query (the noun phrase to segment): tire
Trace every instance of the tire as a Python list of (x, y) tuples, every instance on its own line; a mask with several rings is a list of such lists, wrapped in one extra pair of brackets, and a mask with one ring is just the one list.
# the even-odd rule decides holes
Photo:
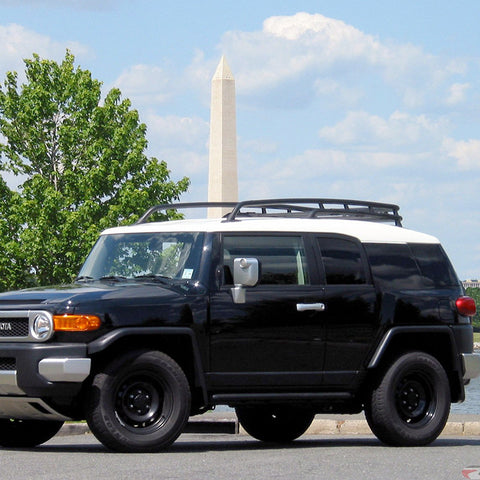
[(0, 419), (0, 446), (10, 448), (29, 448), (37, 446), (44, 443), (54, 437), (63, 425), (64, 421), (57, 421), (5, 419)]
[(110, 449), (121, 452), (157, 452), (171, 445), (183, 431), (190, 413), (191, 398), (189, 384), (183, 371), (173, 359), (159, 351), (143, 351), (120, 357), (106, 366), (103, 371), (97, 374), (94, 378), (87, 403), (86, 419), (91, 430), (100, 442)]
[(314, 413), (308, 409), (292, 406), (281, 405), (281, 406), (245, 406), (235, 408), (239, 422), (248, 434), (257, 439), (266, 442), (285, 443), (290, 442), (301, 436), (306, 431), (313, 421)]
[(388, 368), (377, 387), (372, 389), (369, 403), (365, 407), (366, 419), (373, 433), (384, 443), (394, 446), (419, 446), (426, 445), (434, 441), (442, 431), (447, 421), (451, 404), (450, 388), (447, 376), (443, 367), (434, 357), (422, 352), (411, 352), (400, 357)]

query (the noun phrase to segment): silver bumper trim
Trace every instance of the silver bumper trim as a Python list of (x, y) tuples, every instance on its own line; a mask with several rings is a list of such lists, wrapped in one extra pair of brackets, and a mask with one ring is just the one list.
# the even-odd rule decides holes
[(40, 361), (38, 367), (39, 373), (46, 379), (53, 382), (81, 382), (87, 378), (90, 373), (91, 367), (91, 359), (87, 358), (48, 358)]
[(42, 400), (40, 398), (26, 397), (0, 397), (0, 418), (8, 418), (40, 420), (69, 420), (69, 417), (66, 417), (53, 409)]
[(480, 376), (480, 354), (473, 353), (467, 354), (469, 353), (462, 353), (463, 362), (464, 366), (464, 372), (465, 372), (463, 377), (465, 380), (470, 379), (476, 378), (476, 377)]
[(24, 395), (24, 392), (18, 387), (17, 380), (17, 372), (14, 370), (4, 370), (0, 372), (0, 395)]

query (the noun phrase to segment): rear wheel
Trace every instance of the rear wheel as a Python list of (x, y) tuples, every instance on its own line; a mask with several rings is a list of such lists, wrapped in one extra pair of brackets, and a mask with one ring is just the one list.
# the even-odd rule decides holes
[(382, 441), (387, 444), (397, 446), (414, 446), (425, 445), (435, 440), (443, 429), (448, 418), (450, 407), (450, 389), (448, 379), (444, 369), (437, 359), (423, 352), (412, 352), (399, 357), (385, 373), (379, 384), (372, 390), (370, 400), (365, 409), (367, 421), (374, 434)]
[(14, 448), (30, 448), (44, 443), (54, 437), (63, 425), (63, 421), (24, 420), (12, 419), (0, 419), (0, 446)]
[(253, 437), (266, 442), (275, 442), (282, 443), (292, 441), (302, 435), (306, 431), (313, 421), (314, 414), (311, 410), (299, 407), (281, 405), (283, 406), (258, 406), (252, 407), (248, 406), (236, 407), (236, 413), (239, 421), (245, 431)]
[(163, 353), (155, 351), (135, 352), (112, 362), (100, 373), (95, 376), (89, 398), (86, 415), (89, 426), (94, 434), (104, 445), (113, 450), (125, 452), (154, 452), (165, 448), (175, 441), (182, 432), (188, 420), (190, 409), (190, 391), (188, 382), (183, 371), (173, 359)]

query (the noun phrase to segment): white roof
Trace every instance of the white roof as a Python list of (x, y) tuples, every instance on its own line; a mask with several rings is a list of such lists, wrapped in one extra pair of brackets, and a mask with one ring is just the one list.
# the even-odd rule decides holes
[(103, 231), (103, 235), (132, 233), (171, 232), (302, 232), (342, 234), (356, 238), (364, 243), (440, 243), (438, 239), (432, 236), (404, 228), (377, 222), (342, 219), (311, 219), (263, 217), (243, 218), (230, 222), (220, 219), (191, 219), (161, 222), (151, 222), (128, 226), (116, 227)]

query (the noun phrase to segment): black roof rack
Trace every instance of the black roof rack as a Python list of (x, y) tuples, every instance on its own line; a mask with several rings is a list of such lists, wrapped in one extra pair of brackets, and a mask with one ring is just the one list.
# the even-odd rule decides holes
[(191, 208), (200, 208), (223, 207), (232, 208), (231, 212), (224, 216), (224, 221), (231, 222), (243, 217), (317, 218), (343, 218), (384, 222), (391, 222), (395, 225), (401, 227), (402, 218), (399, 214), (399, 206), (392, 204), (355, 200), (319, 198), (289, 198), (283, 199), (250, 200), (238, 202), (200, 202), (157, 205), (151, 208), (138, 220), (137, 224), (144, 223), (153, 213), (164, 210)]

